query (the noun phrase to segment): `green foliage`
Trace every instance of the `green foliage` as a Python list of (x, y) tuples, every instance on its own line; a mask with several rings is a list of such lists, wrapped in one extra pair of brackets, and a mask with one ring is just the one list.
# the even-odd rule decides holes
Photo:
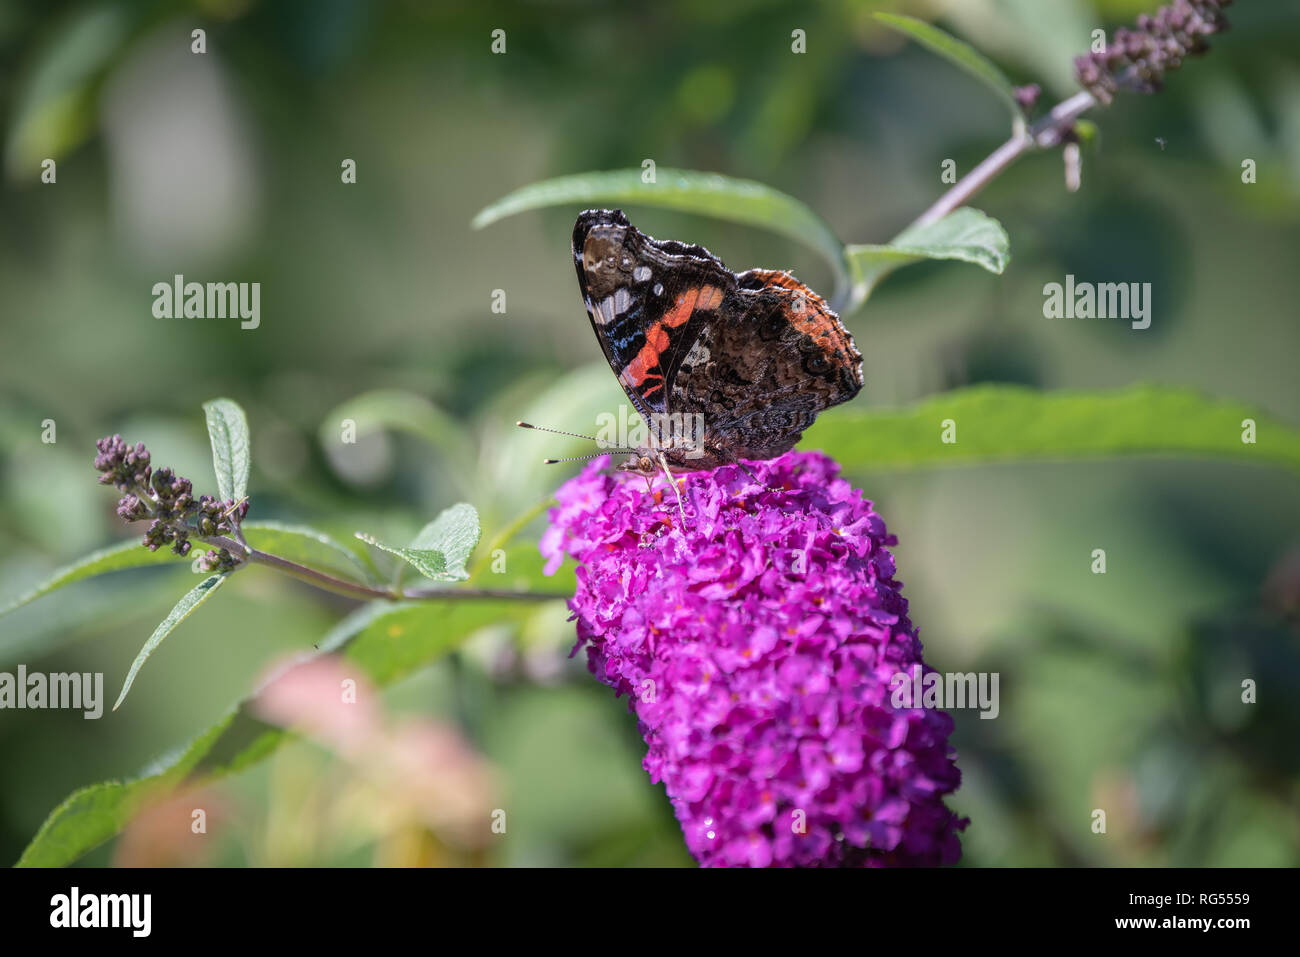
[(1001, 274), (1010, 260), (1009, 238), (1000, 223), (977, 209), (959, 208), (933, 224), (909, 227), (887, 245), (848, 245), (845, 251), (852, 279), (850, 312), (865, 301), (878, 283), (896, 268), (928, 259), (965, 261), (978, 265), (995, 274)]
[(560, 177), (522, 187), (480, 211), (472, 222), (477, 229), (516, 213), (548, 206), (578, 204), (586, 206), (625, 202), (672, 208), (765, 228), (804, 242), (823, 254), (836, 272), (832, 306), (848, 314), (856, 310), (885, 275), (899, 267), (927, 259), (967, 261), (999, 274), (1010, 259), (1009, 240), (998, 222), (980, 211), (967, 208), (957, 210), (935, 224), (909, 227), (887, 245), (843, 245), (820, 217), (798, 200), (758, 183), (730, 178), (720, 174), (668, 169), (658, 171), (658, 182), (643, 183), (642, 171), (631, 169)]
[(129, 5), (105, 4), (88, 7), (64, 19), (25, 83), (13, 114), (6, 138), (6, 170), (11, 179), (32, 180), (40, 175), (40, 163), (45, 157), (59, 158), (82, 142), (95, 126), (94, 100), (100, 80), (136, 24), (132, 22), (136, 18)]
[(804, 243), (822, 254), (835, 270), (837, 289), (847, 282), (841, 243), (827, 224), (803, 202), (761, 183), (708, 172), (658, 168), (652, 182), (646, 182), (645, 170), (629, 169), (569, 175), (534, 183), (509, 193), (476, 214), (471, 225), (477, 229), (517, 213), (550, 206), (578, 204), (586, 206), (625, 203), (674, 209), (764, 228)]
[(212, 451), (213, 463), (221, 499), (238, 502), (246, 497), (251, 461), (251, 446), (248, 425), (242, 408), (232, 400), (221, 398), (204, 403), (204, 408)]
[(481, 531), (477, 512), (472, 505), (461, 503), (445, 510), (418, 533), (409, 546), (399, 547), (386, 544), (365, 533), (356, 532), (357, 538), (375, 547), (399, 557), (414, 567), (426, 577), (438, 581), (462, 581), (469, 577), (466, 564), (481, 535)]
[[(247, 698), (181, 751), (147, 772), (128, 781), (110, 781), (83, 788), (73, 793), (52, 812), (17, 862), (18, 866), (65, 866), (117, 834), (146, 803), (162, 799), (182, 785), (197, 785), (244, 769), (268, 756), (285, 740), (286, 732), (259, 719), (255, 694)], [(379, 686), (385, 686), (440, 657), (470, 633), (488, 623), (515, 621), (523, 612), (518, 604), (507, 602), (462, 603), (437, 601), (413, 603), (373, 602), (350, 615), (321, 642), (321, 654), (341, 653)]]
[(133, 540), (104, 548), (60, 569), (40, 584), (0, 607), (0, 615), (10, 612), (61, 587), (92, 577), (113, 571), (165, 564), (177, 565), (188, 564), (188, 560), (180, 558), (168, 549), (160, 549), (152, 552), (143, 547), (138, 539)]
[(173, 608), (166, 618), (160, 623), (140, 651), (130, 667), (122, 688), (113, 708), (114, 711), (122, 704), (142, 666), (166, 637), (201, 604), (208, 599), (227, 578), (229, 574), (217, 574), (208, 577), (188, 592)]
[(887, 13), (875, 13), (875, 19), (905, 34), (982, 82), (1005, 102), (1016, 120), (1023, 120), (1023, 112), (1015, 97), (1014, 87), (998, 67), (971, 46), (929, 23), (909, 16)]
[(364, 584), (372, 583), (378, 580), (378, 575), (374, 568), (363, 560), (365, 552), (358, 545), (361, 555), (322, 532), (306, 526), (285, 524), (273, 521), (244, 521), (241, 527), (250, 546), (286, 559)]
[[(984, 385), (938, 395), (904, 411), (841, 407), (823, 414), (806, 434), (806, 443), (823, 448), (849, 470), (906, 470), (941, 466), (1136, 455), (1191, 455), (1240, 459), (1300, 469), (1300, 431), (1240, 402), (1208, 398), (1188, 390), (1143, 385), (1114, 393), (1044, 393), (1018, 386)], [(948, 445), (939, 439), (946, 419), (955, 423), (956, 441)], [(1243, 420), (1256, 421), (1256, 443), (1243, 443)]]
[[(1122, 496), (1106, 496), (1137, 469), (1079, 466), (1072, 507), (1035, 512), (1015, 502), (1043, 528), (1018, 548), (1069, 570), (1017, 577), (1008, 563), (996, 577), (913, 564), (907, 576), (929, 652), (937, 660), (985, 653), (994, 669), (1012, 653), (1026, 698), (1002, 722), (957, 721), (965, 781), (958, 803), (978, 824), (965, 835), (969, 858), (982, 863), (1295, 863), (1287, 831), (1286, 729), (1272, 714), (1244, 718), (1235, 698), (1235, 675), (1265, 673), (1276, 687), (1262, 705), (1294, 715), (1286, 631), (1250, 637), (1254, 605), (1225, 619), (1201, 644), (1186, 644), (1195, 621), (1150, 622), (1164, 595), (1171, 602), (1218, 599), (1234, 578), (1258, 591), (1259, 572), (1293, 525), (1290, 477), (1261, 470), (1178, 469), (1187, 481), (1153, 487), (1126, 513)], [(1050, 392), (1053, 383), (1088, 381), (1100, 354), (1087, 348), (1054, 350), (1061, 336), (1088, 342), (1092, 331), (1044, 331), (1024, 316), (999, 316), (1023, 339), (1042, 390), (979, 385), (900, 409), (868, 408), (891, 388), (914, 395), (916, 381), (904, 376), (820, 417), (803, 446), (823, 446), (849, 470), (915, 474), (922, 469), (1167, 455), (1300, 467), (1294, 404), (1268, 362), (1286, 352), (1286, 237), (1276, 229), (1294, 217), (1296, 145), (1258, 119), (1275, 115), (1290, 91), (1285, 69), (1272, 82), (1244, 83), (1226, 45), (1198, 67), (1196, 79), (1145, 107), (1106, 113), (1106, 152), (1086, 190), (1054, 206), (1060, 171), (1047, 162), (1020, 167), (1015, 196), (997, 187), (987, 193), (1036, 268), (1007, 280), (1000, 302), (1020, 302), (1040, 269), (1064, 272), (1070, 262), (1122, 263), (1136, 275), (1164, 276), (1170, 336), (1104, 354), (1107, 381), (1178, 377), (1177, 361), (1218, 390), (1250, 396), (1257, 406), (1186, 391), (1139, 385), (1119, 392)], [(541, 456), (586, 452), (562, 439), (508, 430), (517, 417), (577, 429), (622, 398), (604, 363), (561, 373), (535, 356), (522, 322), (512, 327), (523, 346), (504, 363), (457, 334), (466, 306), (454, 295), (430, 305), (429, 294), (458, 284), (485, 258), (474, 242), (451, 242), (429, 257), (429, 225), (462, 216), (465, 196), (499, 192), (503, 176), (519, 176), (519, 165), (478, 162), (435, 176), (412, 175), (409, 111), (398, 101), (367, 113), (366, 202), (348, 206), (332, 176), (305, 179), (298, 190), (264, 190), (261, 228), (246, 261), (270, 275), (320, 275), (319, 263), (343, 255), (348, 263), (318, 283), (282, 283), (285, 315), (310, 316), (316, 335), (296, 362), (227, 361), (188, 371), (165, 395), (176, 403), (198, 399), (202, 389), (262, 395), (291, 439), (305, 447), (321, 403), (355, 396), (323, 417), (318, 433), (331, 457), (340, 451), (338, 421), (419, 437), (429, 469), (370, 498), (301, 464), (266, 473), (257, 515), (336, 509), (328, 528), (414, 527), (448, 501), (469, 500), (501, 531), (476, 551), (478, 524), (433, 522), (406, 549), (457, 582), (467, 573), (475, 585), (573, 593), (571, 562), (544, 580), (535, 535), (527, 533), (561, 476), (536, 462)], [(815, 209), (854, 223), (891, 183), (862, 184), (863, 170), (886, 170), (902, 155), (962, 155), (972, 131), (962, 123), (936, 130), (927, 111), (933, 87), (915, 83), (911, 64), (874, 63), (867, 85), (843, 86), (864, 61), (860, 12), (853, 4), (826, 8), (809, 31), (809, 58), (748, 56), (772, 32), (741, 12), (689, 3), (680, 10), (699, 42), (620, 77), (615, 18), (590, 17), (589, 30), (489, 65), (481, 54), (453, 67), (478, 82), (487, 72), (519, 108), (509, 134), (557, 169), (615, 166), (659, 150), (682, 165), (746, 170), (796, 184), (803, 199), (718, 174), (658, 169), (656, 184), (641, 182), (642, 169), (616, 170), (537, 182), (482, 210), (474, 226), (552, 204), (660, 206), (755, 225), (818, 250), (832, 264), (836, 307), (846, 314), (896, 268), (923, 260), (966, 261), (999, 275), (1010, 260), (1002, 224), (970, 207), (880, 244), (843, 244)], [(42, 340), (39, 310), (15, 310), (27, 348), (9, 357), (4, 377), (15, 403), (0, 403), (0, 433), (16, 455), (2, 474), (10, 520), (0, 535), (11, 568), (46, 567), (47, 555), (103, 541), (103, 527), (87, 520), (75, 545), (33, 505), (56, 511), (52, 485), (46, 502), (30, 491), (64, 457), (71, 475), (86, 467), (60, 447), (41, 448), (39, 468), (28, 468), (31, 410), (86, 422), (116, 408), (189, 440), (147, 376), (124, 377), (106, 403), (103, 390), (68, 388), (89, 367), (177, 369), (194, 356), (191, 336), (158, 336), (156, 324), (138, 321), (136, 297), (122, 297), (111, 281), (119, 231), (88, 228), (68, 192), (51, 190), (39, 203), (19, 191), (7, 203), (16, 238), (49, 230), (50, 248), (74, 248), (77, 282), (52, 281), (10, 255), (4, 281), (15, 303), (48, 303), (54, 316), (76, 315), (90, 301), (97, 321), (79, 330), (76, 344)], [(98, 115), (101, 82), (121, 59), (131, 61), (163, 13), (137, 15), (115, 0), (10, 37), (26, 54), (15, 78), (5, 160), (11, 183), (32, 182), (44, 157), (64, 158), (98, 128), (120, 136), (120, 118)], [(55, 809), (21, 857), (23, 865), (58, 866), (78, 859), (119, 832), (147, 802), (251, 767), (293, 736), (258, 718), (255, 694), (137, 778), (79, 789)], [(322, 640), (386, 687), (457, 648), (484, 626), (514, 635), (526, 616), (569, 634), (559, 607), (505, 601), (375, 602), (358, 608)], [(538, 765), (537, 780), (591, 779), (590, 752), (578, 736), (592, 729), (611, 738), (610, 750), (640, 746), (629, 726), (598, 716), (622, 711), (586, 687), (463, 681), (455, 691), (515, 705), (527, 699), (505, 747), (474, 738), (498, 764), (511, 749)], [(947, 14), (1000, 59), (1073, 91), (1069, 57), (1082, 51), (1098, 11), (1074, 0), (1004, 0)], [(241, 529), (253, 547), (359, 585), (388, 586), (366, 547), (301, 525), (246, 520)], [(189, 562), (164, 549), (143, 549), (134, 539), (87, 555), (1, 608), (0, 614), (109, 571)], [(927, 477), (890, 511), (913, 556), (936, 554), (909, 509), (943, 511), (956, 484), (963, 495), (1033, 471)], [(243, 413), (221, 399), (208, 413), (221, 496), (239, 499), (248, 492), (248, 435)], [(882, 14), (880, 19), (958, 65), (1020, 114), (1008, 79), (977, 52), (917, 19)], [(575, 843), (596, 846), (610, 865), (637, 859), (636, 835), (594, 832), (587, 818), (570, 834), (572, 799), (566, 790), (538, 833), (570, 861)], [(320, 69), (311, 89), (283, 83), (271, 108), (240, 115), (290, 117), (264, 141), (299, 142), (321, 119), (300, 110), (302, 103), (334, 103), (329, 78), (352, 70)], [(430, 42), (405, 44), (415, 55), (371, 44), (381, 91), (414, 69), (443, 41), (466, 48), (458, 31), (425, 17), (404, 24)], [(1076, 822), (1086, 818), (1094, 794), (1137, 795), (1143, 831), (1105, 843), (1105, 849)], [(368, 390), (376, 381), (422, 384), (432, 373), (476, 403), (467, 418), (485, 426), (473, 435), (466, 424), (413, 392)], [(250, 29), (237, 14), (222, 29), (257, 54), (243, 65), (284, 62), (281, 36), (325, 51), (318, 34)], [(1050, 588), (1072, 589), (1062, 622), (980, 622), (981, 601), (1044, 605), (1062, 601)], [(132, 170), (109, 146), (78, 152), (80, 190), (113, 183)], [(1250, 56), (1287, 66), (1286, 21), (1256, 13)], [(1078, 574), (1070, 521), (1113, 551), (1109, 577)], [(635, 821), (664, 820), (674, 850), (682, 851), (660, 790), (646, 785), (634, 759), (625, 786), (643, 796)], [(500, 119), (476, 124), (449, 94), (439, 114), (453, 117), (445, 134), (460, 143), (490, 143)], [(134, 575), (82, 588), (102, 608), (123, 609), (139, 581)], [(585, 334), (547, 303), (529, 317), (545, 338)], [(554, 248), (536, 244), (509, 264), (520, 273), (554, 267)], [(541, 73), (571, 71), (562, 109), (549, 109)], [(862, 91), (888, 90), (888, 108), (909, 119), (874, 137), (880, 106)], [(358, 302), (388, 316), (419, 316), (417, 327), (357, 323)], [(592, 111), (616, 100), (623, 107), (606, 135), (588, 137)], [(909, 338), (900, 366), (949, 361)], [(225, 703), (165, 715), (190, 727), (203, 726)], [(979, 527), (977, 518), (936, 534), (940, 553)], [(1222, 315), (1250, 300), (1225, 357)], [(1200, 713), (1187, 688), (1226, 695), (1228, 703)], [(110, 734), (108, 768), (136, 743), (131, 733)], [(945, 309), (911, 311), (917, 322), (957, 329)], [(1238, 164), (1259, 158), (1260, 183), (1241, 188)], [(315, 630), (335, 606), (296, 607)], [(1231, 285), (1232, 277), (1269, 273), (1273, 287)], [(177, 604), (171, 628), (217, 587)], [(577, 756), (568, 764), (554, 760), (556, 730)], [(575, 700), (590, 705), (566, 723), (554, 722)], [(1255, 445), (1241, 442), (1242, 419), (1257, 423)], [(1092, 122), (1075, 126), (1084, 144), (1098, 142)], [(943, 419), (954, 420), (957, 441), (939, 441)], [(1212, 158), (1185, 152), (1185, 143), (1208, 142)], [(500, 549), (509, 572), (494, 575), (491, 555)], [(1278, 242), (1251, 246), (1262, 224)], [(1155, 152), (1152, 136), (1170, 142), (1169, 156)], [(25, 805), (40, 783), (5, 804)], [(95, 634), (116, 640), (108, 618)], [(1100, 11), (1129, 16), (1133, 3)]]

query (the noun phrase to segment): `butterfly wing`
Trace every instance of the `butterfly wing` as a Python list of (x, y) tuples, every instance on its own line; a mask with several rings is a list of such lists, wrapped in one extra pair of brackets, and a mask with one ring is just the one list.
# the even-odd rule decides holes
[(703, 247), (653, 239), (635, 229), (620, 210), (588, 210), (579, 216), (573, 234), (572, 249), (579, 282), (590, 322), (605, 355), (629, 399), (649, 426), (653, 415), (667, 413), (671, 384), (676, 368), (701, 330), (736, 289), (736, 277)]
[[(703, 440), (689, 454), (669, 454), (674, 466), (705, 469), (737, 458), (768, 459), (789, 450), (822, 409), (851, 399), (862, 387), (861, 356), (847, 330), (823, 299), (786, 272), (757, 269), (734, 275), (704, 247), (653, 239), (639, 232), (619, 210), (589, 210), (578, 216), (571, 248), (590, 322), (611, 367), (653, 436), (670, 437), (684, 428), (674, 418), (690, 417), (703, 422)], [(698, 436), (699, 428), (691, 423), (683, 433)]]
[(736, 288), (712, 322), (701, 324), (690, 347), (673, 369), (668, 403), (673, 412), (704, 415), (705, 447), (720, 449), (737, 458), (768, 459), (791, 449), (821, 410), (853, 398), (862, 387), (862, 357), (840, 319), (820, 297), (786, 272), (754, 269), (736, 276)]

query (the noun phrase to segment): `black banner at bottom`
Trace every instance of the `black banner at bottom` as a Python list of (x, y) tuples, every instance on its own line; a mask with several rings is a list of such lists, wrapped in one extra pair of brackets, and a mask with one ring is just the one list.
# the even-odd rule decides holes
[(33, 935), (132, 944), (148, 940), (219, 945), (284, 940), (293, 944), (367, 942), (395, 933), (423, 934), (429, 942), (448, 934), (498, 944), (510, 935), (537, 940), (587, 932), (605, 939), (688, 940), (671, 934), (677, 928), (712, 928), (730, 940), (796, 932), (808, 946), (825, 938), (861, 936), (874, 945), (891, 938), (923, 948), (950, 946), (962, 933), (1011, 942), (1100, 937), (1184, 943), (1195, 937), (1230, 947), (1256, 933), (1281, 933), (1293, 917), (1294, 871), (1240, 869), (1105, 869), (1052, 870), (958, 868), (932, 871), (870, 870), (850, 873), (540, 870), (9, 870), (0, 881), (0, 915), (8, 941)]

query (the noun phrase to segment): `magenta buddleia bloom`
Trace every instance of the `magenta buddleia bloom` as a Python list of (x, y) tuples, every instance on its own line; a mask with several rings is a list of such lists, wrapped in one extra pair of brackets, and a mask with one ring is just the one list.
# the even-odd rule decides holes
[(641, 477), (603, 473), (607, 460), (597, 460), (559, 490), (541, 546), (551, 573), (570, 555), (577, 559), (577, 593), (570, 604), (592, 673), (628, 698), (649, 748), (643, 765), (655, 782), (663, 781), (692, 854), (705, 866), (891, 866), (947, 864), (959, 859), (962, 821), (942, 803), (961, 781), (948, 740), (953, 721), (942, 711), (892, 707), (891, 679), (924, 663), (887, 547), (896, 543), (868, 502), (837, 474), (837, 464), (818, 452), (793, 452), (750, 467), (762, 485), (734, 465), (680, 477), (688, 522), (683, 529), (673, 491), (660, 479), (652, 496)]

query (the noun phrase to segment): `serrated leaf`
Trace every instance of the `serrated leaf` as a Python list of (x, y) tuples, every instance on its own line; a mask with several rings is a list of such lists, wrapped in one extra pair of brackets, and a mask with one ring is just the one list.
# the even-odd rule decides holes
[(441, 581), (460, 581), (469, 578), (466, 564), (469, 556), (478, 542), (481, 531), (477, 512), (472, 505), (460, 503), (445, 510), (418, 533), (409, 546), (403, 547), (388, 545), (363, 532), (357, 532), (355, 536), (368, 544), (402, 558), (430, 579)]
[(169, 550), (161, 549), (152, 552), (143, 546), (137, 538), (95, 552), (72, 564), (60, 568), (40, 584), (0, 607), (1, 616), (61, 587), (88, 578), (113, 571), (164, 564), (187, 565), (191, 560), (180, 558)]
[[(66, 866), (119, 833), (135, 813), (148, 802), (163, 798), (180, 786), (213, 780), (244, 769), (272, 753), (288, 737), (285, 731), (257, 717), (256, 692), (245, 699), (185, 747), (130, 780), (105, 782), (76, 790), (50, 814), (19, 859), (16, 866)], [(516, 602), (450, 602), (424, 601), (407, 603), (373, 602), (350, 614), (320, 642), (321, 653), (341, 652), (379, 686), (386, 686), (443, 655), (470, 634), (485, 625), (519, 619), (529, 610)]]
[(979, 80), (992, 90), (1007, 104), (1014, 118), (1023, 118), (1023, 111), (1015, 96), (1014, 86), (998, 67), (967, 43), (929, 23), (910, 16), (879, 12), (874, 15), (877, 20), (915, 40), (930, 50)]
[(899, 267), (925, 260), (955, 260), (973, 263), (995, 274), (1001, 274), (1010, 260), (1009, 238), (999, 222), (981, 211), (970, 207), (961, 207), (934, 224), (908, 227), (887, 245), (851, 245), (845, 248), (852, 279), (851, 299), (846, 312), (851, 312), (864, 302), (876, 285), (887, 275)]
[[(821, 447), (847, 469), (898, 471), (946, 466), (1145, 455), (1192, 455), (1270, 463), (1300, 470), (1300, 430), (1240, 402), (1207, 397), (1189, 390), (1146, 385), (1115, 392), (1089, 393), (1045, 393), (1019, 386), (983, 385), (939, 395), (904, 410), (841, 408), (823, 414), (805, 436), (809, 447)], [(942, 423), (950, 418), (956, 424), (956, 443), (941, 442)], [(1256, 443), (1242, 443), (1243, 419), (1256, 421)]]
[(758, 182), (729, 177), (721, 174), (661, 167), (657, 169), (654, 183), (644, 183), (641, 168), (575, 174), (542, 181), (515, 190), (480, 211), (472, 220), (472, 227), (477, 229), (516, 213), (544, 207), (569, 204), (592, 206), (627, 203), (680, 210), (764, 228), (804, 243), (821, 253), (835, 270), (837, 299), (847, 287), (848, 278), (843, 257), (843, 245), (823, 219), (800, 200)]
[(458, 503), (445, 510), (419, 533), (411, 544), (411, 548), (435, 548), (444, 554), (448, 570), (463, 573), (469, 558), (481, 537), (481, 528), (477, 510), (469, 503)]
[(373, 577), (357, 555), (344, 545), (322, 532), (306, 526), (293, 525), (272, 521), (246, 521), (240, 526), (248, 542), (252, 547), (313, 568), (342, 575), (363, 584), (372, 582)]
[(177, 603), (169, 614), (157, 627), (132, 663), (120, 693), (113, 707), (114, 712), (120, 706), (130, 689), (141, 667), (163, 640), (228, 578), (228, 572), (210, 576), (193, 588)]
[(239, 501), (246, 497), (251, 460), (249, 431), (245, 415), (241, 407), (234, 400), (219, 398), (203, 404), (212, 449), (214, 469), (221, 499)]

